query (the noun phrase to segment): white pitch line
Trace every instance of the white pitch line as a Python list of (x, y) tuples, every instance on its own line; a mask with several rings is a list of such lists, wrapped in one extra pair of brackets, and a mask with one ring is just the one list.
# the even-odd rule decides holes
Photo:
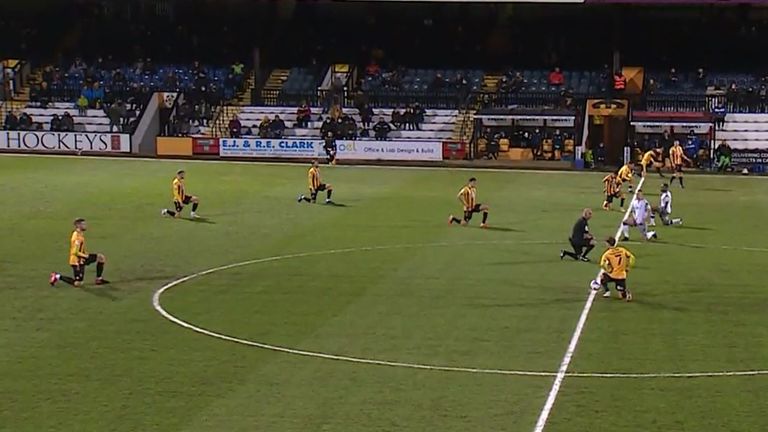
[[(206, 329), (177, 317), (164, 309), (161, 303), (161, 295), (174, 287), (198, 277), (243, 266), (296, 258), (333, 254), (401, 248), (430, 247), (461, 245), (501, 244), (506, 243), (529, 244), (553, 244), (559, 241), (521, 241), (501, 240), (493, 241), (446, 242), (426, 244), (411, 244), (363, 247), (299, 253), (255, 259), (221, 266), (201, 271), (172, 281), (159, 288), (153, 295), (152, 300), (153, 308), (164, 318), (177, 325), (202, 335), (233, 343), (289, 354), (351, 363), (435, 371), (514, 376), (545, 377), (555, 377), (559, 373), (546, 371), (492, 369), (475, 367), (422, 364), (364, 358), (302, 350), (234, 337)], [(661, 373), (628, 373), (618, 372), (614, 373), (600, 372), (568, 372), (565, 376), (579, 378), (627, 378), (631, 379), (676, 378), (699, 378), (768, 375), (768, 370), (747, 370), (743, 371), (683, 372)]]
[[(534, 432), (543, 432), (553, 408), (563, 382), (567, 374), (571, 362), (595, 299), (598, 291), (590, 289), (588, 296), (578, 321), (567, 348), (544, 405), (541, 411), (535, 426)], [(616, 244), (618, 244), (621, 234), (623, 222), (627, 219), (634, 203), (637, 197), (637, 194), (641, 189), (646, 177), (642, 177), (638, 183), (632, 198), (615, 234)]]
[[(101, 159), (105, 160), (157, 162), (183, 164), (215, 164), (283, 166), (307, 166), (307, 163), (284, 161), (270, 161), (223, 159), (185, 159), (121, 156), (107, 156), (93, 155), (81, 156), (74, 154), (44, 154), (5, 152), (0, 152), (0, 157), (54, 158), (71, 159)], [(509, 172), (520, 172), (542, 174), (563, 174), (576, 175), (603, 174), (606, 172), (599, 172), (584, 170), (563, 169), (559, 170), (518, 167), (496, 168), (479, 166), (475, 167), (459, 166), (421, 166), (393, 165), (362, 163), (358, 164), (351, 160), (347, 160), (345, 164), (335, 166), (334, 169), (339, 168), (346, 169), (363, 168), (401, 170), (444, 171), (449, 170), (502, 173)], [(741, 176), (703, 173), (695, 173), (695, 177), (739, 179), (759, 179), (768, 180), (768, 176), (764, 175)]]

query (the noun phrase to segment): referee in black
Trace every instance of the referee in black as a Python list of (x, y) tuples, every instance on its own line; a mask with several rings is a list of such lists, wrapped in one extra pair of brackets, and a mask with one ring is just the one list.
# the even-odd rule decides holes
[(569, 240), (574, 252), (570, 252), (562, 249), (560, 255), (561, 260), (566, 256), (570, 257), (575, 260), (586, 262), (590, 261), (587, 256), (592, 249), (596, 246), (596, 242), (589, 231), (588, 222), (592, 215), (592, 209), (586, 208), (582, 211), (582, 215), (576, 222), (573, 227), (571, 236)]

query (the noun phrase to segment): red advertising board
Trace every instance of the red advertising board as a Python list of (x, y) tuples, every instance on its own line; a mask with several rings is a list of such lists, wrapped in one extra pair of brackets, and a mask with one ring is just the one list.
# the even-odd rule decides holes
[(193, 138), (193, 155), (219, 155), (219, 140), (216, 138)]

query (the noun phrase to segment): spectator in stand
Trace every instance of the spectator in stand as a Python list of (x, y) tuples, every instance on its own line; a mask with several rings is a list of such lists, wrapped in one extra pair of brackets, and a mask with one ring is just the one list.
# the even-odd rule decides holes
[(99, 108), (104, 100), (105, 96), (104, 89), (100, 86), (99, 82), (95, 82), (92, 86), (91, 98), (89, 98), (89, 105), (93, 108)]
[(679, 79), (678, 73), (674, 67), (670, 69), (668, 77), (668, 80), (671, 85), (675, 85), (678, 83)]
[(768, 86), (765, 84), (761, 84), (759, 88), (757, 93), (758, 99), (758, 112), (762, 113), (766, 113), (766, 107), (768, 103)]
[(391, 114), (391, 122), (394, 127), (398, 129), (402, 129), (404, 120), (403, 115), (397, 107), (396, 107)]
[(336, 137), (336, 127), (335, 123), (330, 116), (324, 119), (321, 125), (320, 130), (321, 136), (327, 136), (329, 133)]
[(345, 113), (344, 113), (341, 118), (342, 137), (345, 139), (355, 139), (357, 136), (357, 125), (353, 117)]
[(58, 114), (54, 114), (50, 122), (50, 125), (49, 130), (52, 131), (57, 132), (61, 131), (61, 119), (59, 115)]
[(716, 149), (715, 155), (717, 170), (720, 172), (731, 171), (731, 163), (732, 151), (730, 147), (724, 139)]
[(111, 105), (107, 111), (107, 115), (109, 119), (109, 132), (113, 132), (116, 127), (117, 132), (121, 132), (121, 126), (122, 120), (119, 108), (117, 103)]
[(726, 92), (727, 110), (730, 112), (736, 112), (740, 97), (740, 90), (737, 86), (736, 82), (732, 82), (728, 88)]
[(233, 63), (231, 67), (231, 71), (235, 78), (239, 87), (244, 81), (245, 65), (239, 60)]
[(264, 116), (261, 122), (259, 123), (258, 128), (258, 136), (261, 138), (270, 138), (270, 121), (268, 117)]
[(648, 95), (652, 95), (656, 93), (658, 89), (658, 84), (654, 78), (649, 78), (646, 88), (646, 92)]
[(428, 89), (434, 92), (438, 92), (443, 90), (445, 86), (445, 81), (443, 77), (439, 72), (438, 74), (436, 74), (433, 80), (430, 84)]
[(516, 72), (513, 78), (511, 79), (510, 84), (510, 92), (515, 93), (519, 92), (523, 87), (525, 83), (525, 80), (521, 72)]
[(686, 138), (686, 142), (683, 148), (685, 154), (687, 158), (691, 160), (694, 165), (698, 164), (697, 163), (697, 157), (702, 144), (701, 140), (699, 138), (695, 133), (695, 131), (691, 130)]
[(228, 130), (231, 138), (240, 138), (241, 136), (242, 125), (238, 117), (235, 114), (228, 124)]
[(565, 139), (563, 135), (560, 131), (559, 129), (556, 129), (552, 137), (553, 149), (554, 151), (555, 149), (556, 154), (561, 154), (564, 148), (564, 139)]
[(593, 155), (596, 166), (600, 168), (604, 166), (606, 162), (607, 151), (603, 142), (600, 142), (595, 150)]
[(665, 154), (667, 154), (673, 143), (673, 139), (670, 134), (669, 130), (664, 130), (660, 139), (659, 140), (658, 147), (659, 147), (663, 149)]
[(548, 84), (552, 86), (562, 86), (564, 83), (564, 75), (559, 67), (555, 67), (548, 75)]
[(19, 129), (19, 119), (13, 111), (9, 111), (5, 117), (4, 126), (4, 130), (8, 130), (13, 131)]
[(696, 86), (700, 88), (706, 88), (707, 86), (707, 76), (704, 69), (700, 67), (700, 68), (697, 69), (695, 81)]
[(413, 108), (415, 119), (415, 126), (416, 130), (421, 130), (421, 125), (424, 123), (425, 119), (426, 112), (422, 106), (418, 102), (415, 103)]
[(309, 127), (309, 123), (311, 122), (311, 109), (307, 103), (305, 99), (301, 104), (297, 110), (296, 117), (296, 127), (305, 128)]
[[(163, 83), (164, 88), (168, 90), (174, 90), (178, 89), (178, 79), (174, 71), (170, 71), (165, 77)], [(113, 78), (113, 83), (114, 81), (114, 76)]]
[(368, 104), (364, 104), (359, 110), (359, 114), (361, 119), (361, 125), (366, 129), (371, 127), (372, 120), (374, 115), (373, 109)]
[(213, 113), (212, 106), (207, 101), (203, 100), (200, 104), (200, 125), (207, 127), (213, 119)]
[(383, 117), (379, 117), (379, 121), (375, 124), (373, 128), (375, 135), (375, 139), (378, 141), (383, 141), (388, 139), (388, 134), (393, 130), (389, 123), (386, 122)]
[(61, 118), (60, 129), (63, 132), (74, 132), (75, 128), (75, 123), (74, 119), (68, 111), (65, 111)]
[(500, 93), (508, 93), (511, 91), (511, 87), (510, 82), (507, 76), (505, 75), (506, 76), (502, 76), (498, 83), (497, 88), (497, 92)]
[(33, 120), (29, 114), (25, 112), (22, 112), (21, 116), (19, 118), (19, 122), (18, 129), (24, 131), (34, 130), (33, 129), (34, 122)]
[(151, 58), (146, 58), (146, 60), (143, 67), (143, 73), (146, 75), (154, 75), (156, 72), (156, 68)]
[(81, 94), (78, 99), (76, 103), (76, 105), (78, 110), (78, 114), (81, 116), (85, 116), (87, 115), (88, 103), (89, 103), (87, 97), (83, 94)]
[(87, 66), (83, 60), (81, 58), (77, 57), (70, 67), (69, 70), (69, 74), (80, 75), (84, 75), (85, 71), (87, 70)]
[(380, 75), (381, 75), (381, 69), (377, 62), (375, 60), (371, 60), (371, 62), (366, 66), (365, 71), (367, 76), (372, 77), (376, 77)]
[(280, 115), (275, 115), (273, 120), (271, 121), (269, 126), (270, 130), (270, 136), (273, 138), (282, 138), (284, 134), (286, 126), (285, 122), (278, 116)]
[(415, 117), (412, 106), (408, 105), (405, 110), (403, 114), (403, 121), (405, 125), (405, 130), (415, 130)]

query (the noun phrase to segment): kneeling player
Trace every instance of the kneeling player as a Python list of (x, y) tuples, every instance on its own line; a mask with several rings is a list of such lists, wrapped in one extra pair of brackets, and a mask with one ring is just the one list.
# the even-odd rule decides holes
[(473, 176), (464, 187), (460, 191), (457, 196), (458, 200), (462, 203), (463, 211), (463, 219), (459, 219), (452, 215), (449, 216), (449, 224), (456, 224), (467, 225), (472, 218), (473, 214), (482, 212), (482, 220), (481, 227), (486, 229), (489, 210), (489, 206), (487, 205), (476, 202), (476, 186), (477, 180)]
[(103, 277), (103, 275), (106, 259), (104, 255), (96, 253), (89, 254), (86, 250), (84, 232), (88, 229), (84, 219), (79, 218), (74, 221), (75, 228), (71, 236), (70, 241), (69, 263), (73, 271), (73, 277), (64, 276), (60, 273), (56, 272), (51, 273), (49, 282), (53, 287), (57, 282), (61, 281), (77, 287), (82, 286), (84, 280), (85, 268), (89, 265), (96, 263), (96, 278), (95, 283), (98, 285), (109, 283)]
[(601, 270), (597, 279), (591, 283), (592, 289), (598, 289), (602, 287), (604, 292), (602, 296), (606, 298), (610, 297), (610, 290), (608, 284), (613, 283), (621, 298), (631, 302), (632, 294), (627, 285), (626, 281), (628, 274), (628, 270), (635, 264), (635, 256), (625, 248), (616, 245), (616, 239), (610, 236), (606, 241), (608, 248), (603, 254), (600, 261)]
[(621, 189), (622, 183), (617, 174), (612, 173), (603, 178), (605, 198), (603, 205), (603, 210), (611, 210), (611, 205), (614, 199), (620, 199), (620, 206), (623, 210), (625, 199)]
[(194, 218), (198, 218), (196, 211), (199, 205), (199, 197), (192, 195), (187, 195), (184, 182), (185, 180), (185, 170), (178, 170), (172, 182), (172, 191), (174, 207), (174, 210), (164, 209), (160, 212), (164, 216), (177, 217), (181, 217), (181, 213), (184, 207), (185, 206), (191, 203), (192, 207), (190, 217)]
[(652, 213), (651, 205), (644, 197), (642, 191), (638, 190), (636, 198), (631, 204), (631, 213), (626, 219), (622, 221), (622, 240), (625, 241), (629, 240), (629, 227), (637, 227), (643, 235), (645, 240), (649, 240), (657, 238), (656, 232), (647, 230), (646, 222)]
[(650, 226), (655, 226), (655, 214), (659, 215), (664, 225), (680, 225), (683, 223), (682, 218), (671, 218), (672, 208), (671, 209), (672, 196), (668, 186), (666, 183), (662, 185), (659, 206), (655, 208), (653, 208), (650, 217)]
[(322, 182), (319, 170), (319, 165), (318, 161), (313, 161), (311, 168), (308, 171), (308, 181), (310, 196), (300, 195), (297, 202), (301, 203), (302, 201), (314, 203), (316, 202), (318, 193), (324, 191), (326, 192), (326, 197), (325, 204), (333, 204), (331, 198), (333, 189), (331, 185)]

